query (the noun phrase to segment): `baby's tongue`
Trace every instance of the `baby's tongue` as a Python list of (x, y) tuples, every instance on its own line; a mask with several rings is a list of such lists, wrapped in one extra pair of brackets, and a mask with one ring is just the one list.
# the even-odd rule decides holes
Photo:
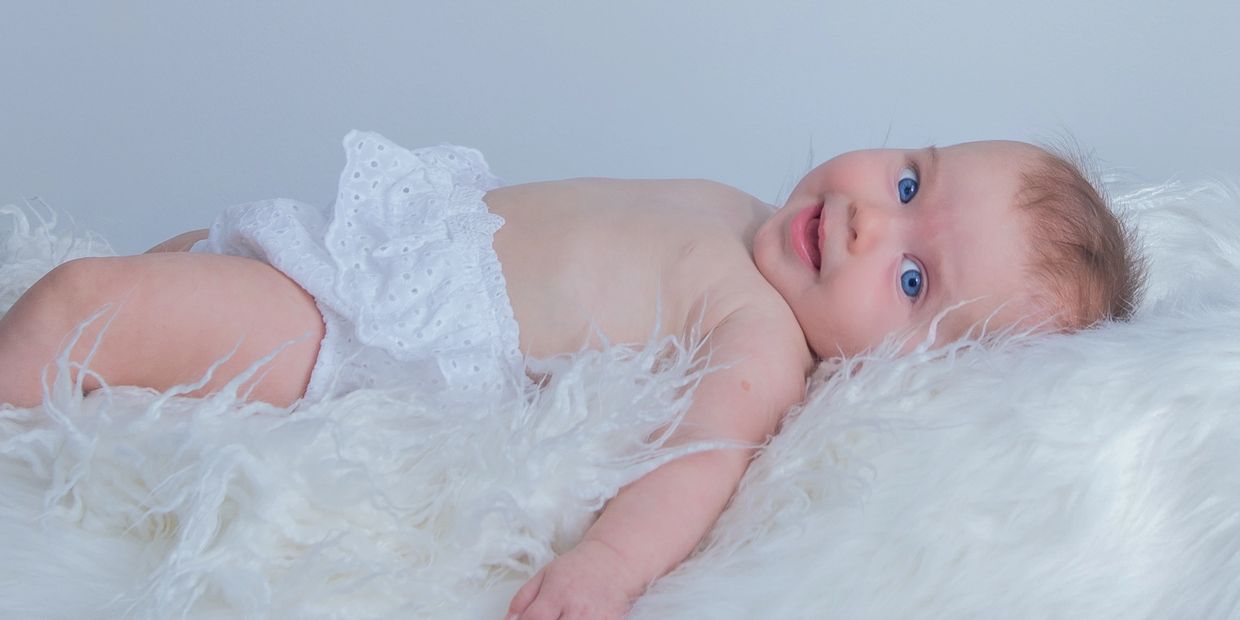
[(815, 217), (808, 222), (807, 227), (808, 237), (810, 242), (808, 245), (808, 253), (812, 263), (816, 269), (821, 269), (821, 259), (819, 247), (819, 235), (820, 217)]

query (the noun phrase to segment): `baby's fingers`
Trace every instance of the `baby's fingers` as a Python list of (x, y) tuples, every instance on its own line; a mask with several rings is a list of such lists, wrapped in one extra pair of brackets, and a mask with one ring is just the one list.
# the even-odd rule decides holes
[(541, 585), (545, 575), (545, 568), (537, 573), (518, 590), (511, 601), (506, 615), (504, 620), (514, 620), (519, 617), (536, 597), (541, 588)]

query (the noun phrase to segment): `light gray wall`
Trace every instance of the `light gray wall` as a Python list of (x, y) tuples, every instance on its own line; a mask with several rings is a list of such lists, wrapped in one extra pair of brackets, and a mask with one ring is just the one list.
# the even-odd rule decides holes
[(498, 174), (510, 182), (578, 176), (712, 177), (774, 202), (806, 169), (811, 147), (816, 161), (845, 149), (884, 145), (919, 146), (993, 137), (1030, 139), (1068, 130), (1110, 165), (1128, 168), (1149, 179), (1240, 174), (1239, 44), (1240, 3), (1083, 0), (915, 2), (707, 1), (581, 1), (267, 2), (5, 2), (0, 10), (0, 203), (35, 195), (108, 236), (122, 252), (138, 251), (169, 235), (207, 224), (221, 206), (280, 195), (318, 203), (331, 200), (342, 158), (338, 141), (350, 127), (374, 129), (407, 146), (449, 141), (481, 148)]

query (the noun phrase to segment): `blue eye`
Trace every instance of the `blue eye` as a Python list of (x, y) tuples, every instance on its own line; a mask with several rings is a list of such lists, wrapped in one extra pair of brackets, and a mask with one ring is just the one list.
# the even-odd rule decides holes
[(911, 167), (906, 167), (902, 169), (897, 185), (898, 195), (901, 203), (907, 203), (911, 201), (918, 191), (919, 183), (919, 176), (917, 170)]
[(924, 287), (924, 277), (919, 266), (912, 260), (905, 258), (902, 262), (900, 268), (901, 273), (900, 278), (900, 285), (903, 293), (910, 298), (915, 299), (919, 297)]

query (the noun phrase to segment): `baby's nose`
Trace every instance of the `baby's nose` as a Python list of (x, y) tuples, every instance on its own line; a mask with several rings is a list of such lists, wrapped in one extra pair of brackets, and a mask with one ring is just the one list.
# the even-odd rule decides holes
[(848, 207), (848, 221), (849, 231), (848, 246), (851, 253), (865, 253), (880, 242), (890, 232), (892, 215), (886, 210), (880, 207), (868, 206), (858, 201), (853, 201)]

